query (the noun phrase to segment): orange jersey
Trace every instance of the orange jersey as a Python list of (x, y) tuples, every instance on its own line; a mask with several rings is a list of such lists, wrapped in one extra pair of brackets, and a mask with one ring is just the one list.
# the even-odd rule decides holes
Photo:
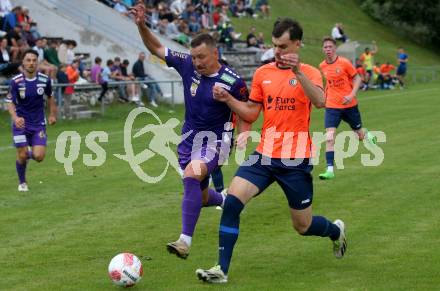
[[(254, 102), (261, 103), (263, 107), (263, 117), (264, 117), (261, 140), (256, 151), (265, 156), (276, 158), (284, 158), (288, 159), (299, 158), (311, 158), (311, 140), (309, 132), (309, 128), (311, 108), (311, 104), (296, 76), (290, 69), (280, 69), (272, 62), (257, 69), (254, 75), (251, 91), (249, 99)], [(322, 88), (322, 78), (318, 69), (306, 64), (301, 64), (300, 67), (304, 75), (314, 84)]]
[(390, 65), (384, 64), (382, 65), (381, 65), (380, 69), (381, 73), (385, 75), (389, 75), (391, 71), (392, 71), (396, 68), (393, 65), (389, 64)]
[(343, 98), (351, 93), (353, 89), (353, 79), (358, 73), (350, 61), (342, 57), (338, 56), (334, 62), (329, 64), (325, 61), (321, 62), (320, 67), (323, 74), (327, 81), (325, 89), (326, 99), (326, 108), (348, 108), (357, 105), (357, 101), (354, 97), (351, 102), (347, 104), (343, 104)]

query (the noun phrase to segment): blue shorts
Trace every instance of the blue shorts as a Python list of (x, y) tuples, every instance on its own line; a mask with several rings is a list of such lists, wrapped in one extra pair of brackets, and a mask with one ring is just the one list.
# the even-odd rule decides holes
[(396, 74), (399, 76), (405, 76), (406, 74), (406, 66), (400, 66), (399, 64), (399, 68), (398, 66)]
[[(240, 166), (235, 175), (244, 179), (255, 185), (259, 190), (259, 194), (262, 192), (275, 181), (280, 185), (288, 201), (289, 207), (295, 209), (299, 210), (307, 208), (312, 204), (313, 194), (313, 186), (311, 173), (313, 166), (309, 164), (309, 159), (304, 159), (299, 161), (298, 165), (287, 165), (280, 159), (264, 157), (259, 152), (254, 152), (248, 159), (252, 156), (258, 157), (258, 161), (251, 165), (246, 165), (246, 161)], [(262, 164), (262, 159), (268, 161), (268, 163)]]
[(362, 128), (361, 116), (357, 105), (352, 107), (339, 109), (335, 108), (326, 108), (325, 115), (325, 128), (337, 128), (342, 120), (348, 123), (353, 130), (358, 130)]

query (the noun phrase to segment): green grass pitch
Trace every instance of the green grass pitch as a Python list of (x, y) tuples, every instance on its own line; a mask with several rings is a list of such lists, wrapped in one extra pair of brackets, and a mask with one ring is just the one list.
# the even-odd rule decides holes
[[(104, 117), (94, 120), (61, 122), (48, 128), (49, 142), (47, 157), (42, 164), (31, 162), (28, 168), (29, 193), (18, 193), (14, 150), (11, 146), (8, 114), (0, 114), (0, 290), (118, 290), (107, 277), (107, 267), (111, 258), (119, 252), (128, 251), (140, 256), (144, 267), (144, 278), (133, 290), (405, 290), (436, 290), (440, 284), (440, 205), (438, 196), (440, 185), (439, 108), (440, 88), (438, 84), (413, 85), (406, 90), (359, 93), (360, 107), (365, 126), (371, 130), (380, 130), (386, 133), (387, 142), (380, 144), (386, 158), (380, 167), (363, 167), (359, 156), (367, 151), (362, 147), (355, 156), (345, 160), (345, 169), (337, 171), (335, 180), (325, 182), (317, 180), (317, 175), (326, 167), (322, 148), (320, 164), (314, 168), (314, 212), (332, 219), (341, 218), (346, 222), (348, 234), (348, 250), (345, 258), (337, 260), (333, 257), (330, 240), (321, 238), (301, 237), (292, 228), (286, 201), (279, 187), (274, 185), (247, 206), (241, 217), (241, 233), (234, 254), (227, 286), (209, 286), (197, 281), (194, 271), (199, 267), (211, 267), (217, 260), (218, 225), (221, 211), (211, 208), (203, 209), (196, 231), (190, 256), (185, 261), (167, 254), (165, 243), (176, 239), (180, 230), (180, 210), (182, 187), (178, 174), (170, 170), (160, 183), (148, 184), (139, 180), (124, 161), (117, 159), (112, 155), (124, 153), (122, 132), (125, 119), (132, 107), (125, 105), (111, 106)], [(55, 160), (54, 154), (56, 137), (65, 130), (77, 130), (82, 138), (80, 156), (73, 165), (74, 175), (67, 176), (62, 165)], [(91, 130), (103, 130), (109, 133), (108, 143), (100, 143), (107, 153), (106, 163), (99, 167), (85, 167), (82, 161), (83, 155), (92, 153), (85, 145), (84, 138)], [(143, 165), (144, 170), (156, 175), (164, 166), (164, 159), (155, 157)], [(178, 106), (173, 114), (163, 107), (156, 111), (164, 122), (172, 117), (183, 118), (183, 108)], [(323, 131), (323, 110), (314, 109), (311, 131)], [(223, 168), (227, 185), (237, 167), (233, 162)], [(138, 153), (145, 147), (148, 137), (136, 139), (135, 149)], [(139, 117), (134, 127), (139, 128), (152, 120)], [(339, 130), (349, 130), (345, 124)], [(249, 144), (250, 151), (256, 144)]]

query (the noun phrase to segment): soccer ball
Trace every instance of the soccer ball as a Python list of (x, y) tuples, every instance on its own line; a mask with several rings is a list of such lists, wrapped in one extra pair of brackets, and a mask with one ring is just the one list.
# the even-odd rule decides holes
[(141, 262), (138, 257), (130, 253), (120, 253), (113, 258), (110, 263), (108, 267), (108, 273), (111, 279), (116, 285), (125, 287), (129, 287), (133, 286), (140, 281), (143, 274), (143, 270)]

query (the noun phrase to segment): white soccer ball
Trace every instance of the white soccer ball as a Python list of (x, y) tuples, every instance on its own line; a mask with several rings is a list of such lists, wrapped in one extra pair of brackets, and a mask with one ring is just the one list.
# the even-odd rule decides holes
[(113, 258), (110, 263), (108, 267), (108, 273), (111, 279), (116, 285), (125, 287), (129, 287), (133, 286), (140, 281), (143, 274), (142, 264), (138, 257), (130, 253), (120, 253)]

